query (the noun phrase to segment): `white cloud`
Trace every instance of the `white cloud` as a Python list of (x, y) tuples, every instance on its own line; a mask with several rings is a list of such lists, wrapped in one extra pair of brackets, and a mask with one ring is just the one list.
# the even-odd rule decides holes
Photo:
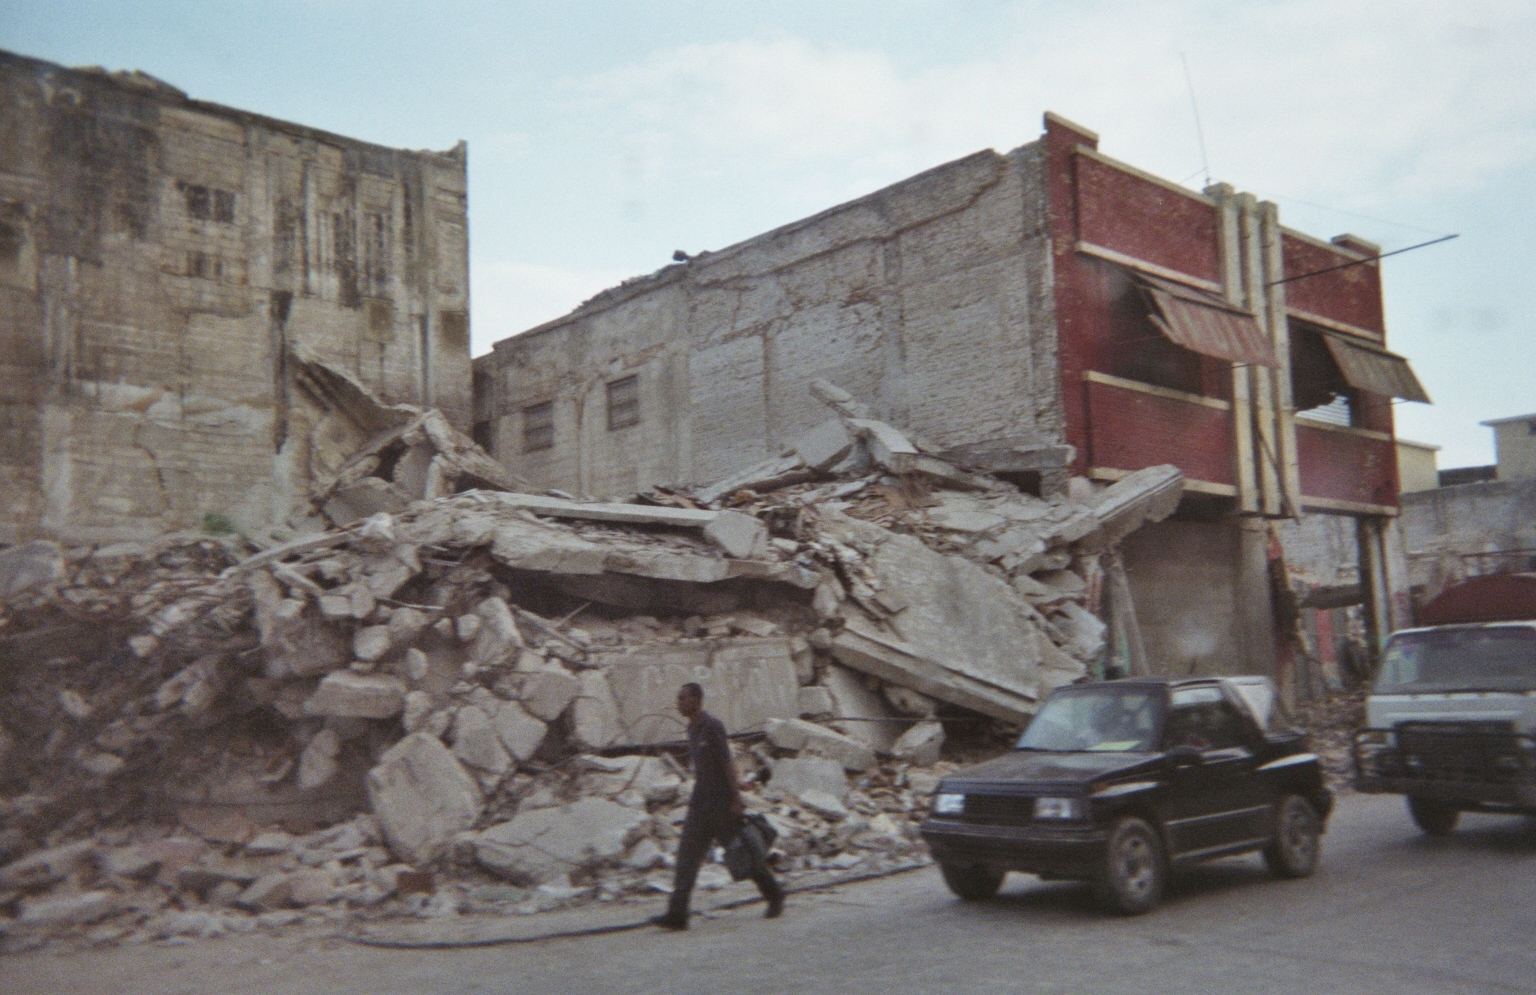
[(905, 69), (883, 52), (817, 44), (792, 37), (681, 46), (584, 80), (579, 91), (614, 121), (650, 175), (710, 177), (724, 170), (773, 173), (795, 201), (847, 197), (981, 147), (1009, 148), (1035, 137), (1043, 109), (1053, 109), (1102, 132), (1105, 150), (1179, 180), (1199, 170), (1201, 162), (1179, 55), (1187, 53), (1197, 88), (1214, 174), (1262, 194), (1268, 189), (1364, 210), (1464, 188), (1536, 158), (1536, 17), (1527, 5), (1493, 2), (1278, 0), (1251, 4), (1106, 2), (1020, 7), (988, 56), (968, 62)]
[(479, 355), (489, 351), (494, 342), (564, 315), (598, 292), (618, 283), (631, 274), (616, 271), (563, 269), (557, 267), (511, 262), (477, 262), (472, 273), (472, 355)]

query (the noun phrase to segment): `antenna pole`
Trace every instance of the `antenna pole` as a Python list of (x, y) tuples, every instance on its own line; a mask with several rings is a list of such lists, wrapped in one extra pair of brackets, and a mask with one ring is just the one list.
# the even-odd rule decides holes
[(1202, 167), (1205, 177), (1205, 185), (1210, 186), (1211, 178), (1198, 105), (1186, 54), (1181, 51), (1180, 55), (1192, 109), (1202, 161)]

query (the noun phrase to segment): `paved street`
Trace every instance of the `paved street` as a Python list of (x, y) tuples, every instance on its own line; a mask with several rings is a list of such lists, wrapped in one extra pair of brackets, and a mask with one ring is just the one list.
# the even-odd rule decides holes
[(764, 922), (756, 905), (706, 921), (678, 936), (650, 930), (477, 949), (409, 951), (370, 949), (335, 940), (248, 937), (173, 947), (135, 947), (58, 956), (42, 951), (0, 961), (0, 992), (65, 993), (412, 993), (814, 992), (819, 993), (992, 992), (1130, 993), (1441, 993), (1536, 992), (1536, 829), (1524, 819), (1469, 816), (1452, 839), (1431, 842), (1418, 835), (1396, 798), (1342, 798), (1316, 878), (1285, 883), (1270, 878), (1257, 857), (1229, 860), (1195, 870), (1177, 882), (1165, 906), (1143, 918), (1119, 919), (1095, 911), (1084, 888), (1013, 875), (995, 901), (971, 906), (952, 899), (933, 870), (918, 871), (814, 896), (795, 896), (783, 920)]

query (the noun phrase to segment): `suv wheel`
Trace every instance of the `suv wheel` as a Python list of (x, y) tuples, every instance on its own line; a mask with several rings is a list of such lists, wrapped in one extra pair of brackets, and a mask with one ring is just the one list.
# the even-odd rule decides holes
[(966, 901), (983, 901), (995, 896), (1000, 887), (1006, 872), (983, 864), (967, 865), (940, 863), (940, 870), (946, 884), (955, 895)]
[(1416, 796), (1408, 796), (1407, 805), (1412, 819), (1424, 833), (1430, 836), (1446, 836), (1454, 830), (1459, 819), (1459, 811), (1447, 803)]
[(1151, 825), (1139, 818), (1130, 817), (1118, 821), (1110, 831), (1106, 846), (1105, 861), (1096, 889), (1100, 902), (1111, 910), (1122, 914), (1133, 915), (1148, 911), (1157, 905), (1161, 899), (1167, 876), (1167, 864), (1160, 838)]
[(1320, 849), (1320, 821), (1312, 805), (1300, 795), (1288, 795), (1281, 799), (1275, 812), (1275, 838), (1263, 851), (1264, 860), (1271, 871), (1278, 876), (1289, 878), (1305, 877), (1313, 873), (1318, 864)]

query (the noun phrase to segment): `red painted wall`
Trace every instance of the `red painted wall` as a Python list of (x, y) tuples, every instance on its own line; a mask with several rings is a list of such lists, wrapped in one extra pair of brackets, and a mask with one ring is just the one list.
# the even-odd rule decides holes
[(1209, 482), (1235, 485), (1232, 451), (1231, 411), (1095, 382), (1083, 383), (1089, 414), (1088, 458), (1092, 465), (1129, 470), (1168, 463), (1179, 466), (1188, 477)]
[(1395, 442), (1360, 436), (1297, 424), (1297, 441), (1302, 496), (1390, 506), (1396, 506), (1398, 489)]
[[(1374, 332), (1378, 340), (1385, 334), (1379, 268), (1373, 264), (1364, 264), (1285, 283), (1286, 306)], [(1357, 256), (1334, 251), (1290, 235), (1282, 235), (1282, 254), (1286, 278), (1325, 269), (1355, 260)]]

